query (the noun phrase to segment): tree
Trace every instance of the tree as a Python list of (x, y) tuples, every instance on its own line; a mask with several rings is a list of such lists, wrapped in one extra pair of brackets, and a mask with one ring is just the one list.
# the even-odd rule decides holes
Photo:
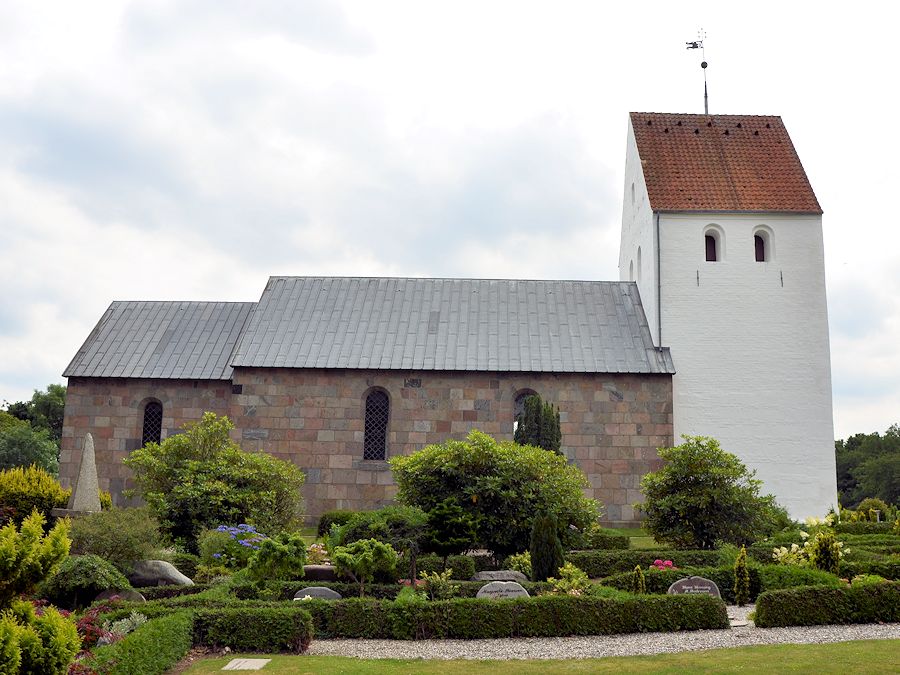
[(772, 514), (778, 508), (772, 496), (760, 496), (761, 481), (734, 455), (723, 450), (714, 438), (700, 436), (683, 436), (684, 442), (676, 447), (659, 449), (659, 456), (667, 462), (659, 471), (646, 474), (640, 482), (646, 501), (638, 506), (645, 514), (644, 528), (658, 539), (682, 548), (713, 549), (718, 541), (740, 545), (749, 543), (770, 531)]
[(552, 514), (543, 514), (536, 517), (532, 528), (530, 546), (530, 553), (532, 568), (532, 581), (539, 582), (547, 581), (548, 577), (555, 576), (564, 563), (564, 551), (558, 535), (558, 525), (556, 517)]
[(430, 445), (410, 455), (393, 457), (390, 461), (394, 476), (399, 488), (397, 498), (401, 503), (417, 506), (428, 513), (448, 499), (471, 516), (476, 528), (476, 544), (503, 556), (527, 550), (535, 514), (545, 512), (557, 515), (564, 545), (570, 536), (569, 524), (584, 530), (599, 517), (600, 503), (584, 496), (582, 490), (588, 486), (587, 478), (580, 469), (567, 463), (564, 457), (535, 447), (518, 445), (509, 441), (500, 442), (474, 429), (465, 440), (449, 440), (442, 444)]
[(734, 586), (735, 600), (737, 605), (742, 606), (746, 605), (750, 599), (750, 578), (747, 563), (747, 557), (746, 548), (742, 546), (734, 565)]
[(524, 401), (524, 412), (518, 417), (514, 441), (521, 445), (529, 445), (560, 453), (561, 442), (560, 417), (558, 409), (550, 403), (544, 403), (540, 397), (535, 394), (527, 397)]
[(878, 497), (886, 502), (900, 505), (900, 425), (894, 424), (882, 435), (877, 432), (869, 434), (857, 434), (835, 442), (837, 478), (840, 503), (845, 507), (855, 507), (864, 497)]
[(425, 512), (417, 507), (392, 505), (373, 511), (357, 513), (342, 527), (335, 544), (344, 545), (360, 540), (375, 539), (391, 545), (395, 550), (407, 556), (409, 565), (409, 579), (417, 579), (417, 557), (423, 547), (427, 535), (428, 519)]
[(339, 573), (349, 575), (359, 586), (359, 595), (363, 598), (365, 583), (372, 580), (379, 573), (388, 573), (396, 569), (398, 558), (396, 551), (388, 544), (382, 543), (375, 539), (366, 539), (353, 542), (347, 546), (336, 546), (332, 556), (332, 561), (335, 565)]
[(62, 435), (66, 390), (66, 386), (59, 384), (49, 384), (45, 391), (35, 390), (30, 401), (7, 404), (7, 412), (17, 418), (29, 422), (34, 429), (47, 431), (48, 435), (58, 446)]
[(428, 530), (427, 530), (425, 547), (443, 558), (443, 570), (446, 570), (448, 556), (461, 553), (471, 548), (476, 536), (476, 530), (472, 516), (449, 498), (434, 507), (427, 515)]
[(58, 447), (46, 430), (35, 430), (28, 424), (24, 422), (17, 425), (8, 425), (6, 430), (0, 430), (0, 470), (34, 465), (54, 475), (58, 475)]
[(264, 453), (244, 453), (228, 434), (234, 425), (226, 418), (207, 411), (199, 422), (183, 425), (184, 433), (168, 437), (159, 444), (151, 443), (131, 453), (123, 462), (133, 470), (137, 490), (156, 515), (163, 530), (195, 552), (197, 537), (202, 530), (224, 524), (249, 522), (273, 536), (295, 527), (302, 507), (300, 489), (306, 476), (295, 466)]

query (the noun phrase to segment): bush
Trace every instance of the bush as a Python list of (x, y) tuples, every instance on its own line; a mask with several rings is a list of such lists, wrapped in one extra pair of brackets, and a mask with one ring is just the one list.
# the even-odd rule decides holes
[(365, 583), (372, 581), (379, 572), (389, 572), (396, 569), (398, 558), (396, 551), (388, 544), (383, 543), (375, 539), (367, 539), (353, 542), (346, 546), (339, 546), (335, 548), (332, 557), (334, 563), (339, 573), (349, 575), (358, 585), (360, 598), (364, 595)]
[(123, 675), (161, 675), (167, 672), (188, 654), (192, 646), (194, 618), (190, 611), (178, 611), (167, 615), (149, 620), (139, 628), (113, 644), (97, 649), (95, 653), (83, 660), (81, 664), (100, 673), (111, 672)]
[(876, 574), (890, 580), (900, 580), (900, 556), (894, 555), (881, 560), (861, 561), (841, 561), (841, 573), (848, 578), (864, 574)]
[(306, 544), (301, 535), (297, 534), (281, 534), (273, 538), (264, 540), (259, 544), (259, 548), (251, 557), (247, 570), (247, 577), (259, 584), (271, 581), (301, 579), (304, 575), (304, 566), (306, 559)]
[[(417, 577), (418, 554), (423, 548), (428, 531), (427, 515), (421, 509), (407, 506), (388, 506), (377, 510), (357, 513), (348, 523), (343, 526), (334, 541), (335, 545), (346, 546), (355, 542), (373, 539), (389, 545), (397, 552), (405, 553), (405, 560), (408, 565), (410, 579)], [(394, 576), (396, 571), (384, 569), (384, 572)]]
[(683, 436), (684, 443), (676, 447), (659, 449), (659, 455), (667, 464), (659, 471), (646, 474), (640, 481), (646, 501), (639, 506), (646, 516), (642, 526), (658, 540), (668, 542), (679, 548), (713, 549), (717, 542), (745, 545), (771, 532), (776, 506), (771, 496), (760, 497), (761, 481), (754, 478), (755, 472), (751, 471), (734, 455), (723, 450), (714, 438), (700, 436)]
[(640, 565), (636, 565), (631, 578), (631, 585), (630, 589), (632, 593), (639, 594), (643, 594), (647, 592), (646, 582), (646, 578)]
[(535, 394), (525, 398), (523, 413), (517, 417), (514, 441), (519, 445), (537, 447), (560, 454), (561, 441), (560, 416), (558, 408), (549, 403), (544, 403), (539, 395)]
[(852, 534), (856, 535), (869, 534), (890, 534), (893, 529), (893, 523), (887, 522), (842, 522), (835, 525), (834, 528), (835, 532), (841, 534)]
[(443, 557), (445, 566), (449, 556), (462, 553), (471, 548), (476, 537), (475, 524), (471, 515), (452, 501), (448, 499), (435, 506), (427, 515), (427, 528), (424, 540), (424, 548)]
[[(475, 575), (475, 563), (471, 557), (463, 555), (452, 555), (447, 558), (446, 562), (446, 566), (451, 572), (450, 579), (457, 580), (468, 581)], [(443, 571), (445, 561), (440, 557), (436, 555), (425, 555), (419, 557), (417, 563), (420, 572), (431, 573)], [(404, 562), (402, 558), (398, 568), (405, 569)]]
[(171, 598), (188, 595), (195, 595), (209, 590), (212, 586), (208, 584), (200, 583), (196, 583), (193, 585), (171, 585), (141, 588), (140, 592), (146, 600), (150, 600)]
[(30, 466), (0, 471), (0, 504), (13, 509), (12, 520), (18, 525), (36, 509), (48, 520), (51, 516), (51, 510), (55, 508), (66, 508), (71, 491), (64, 490), (54, 476), (41, 468)]
[(138, 491), (156, 515), (166, 533), (180, 541), (192, 552), (196, 552), (196, 540), (201, 531), (219, 524), (248, 522), (271, 535), (292, 530), (297, 523), (302, 504), (300, 489), (305, 479), (304, 474), (290, 462), (282, 461), (264, 453), (243, 452), (228, 434), (234, 425), (226, 418), (207, 412), (200, 422), (183, 426), (184, 433), (168, 437), (159, 444), (151, 443), (131, 453), (123, 462), (133, 470)]
[(717, 551), (694, 550), (673, 551), (669, 550), (609, 550), (607, 551), (571, 551), (566, 554), (565, 558), (587, 573), (590, 578), (600, 578), (624, 572), (631, 572), (636, 565), (649, 566), (657, 559), (672, 558), (676, 566), (680, 567), (693, 566), (713, 566), (718, 564), (719, 555)]
[(42, 607), (38, 613), (31, 603), (19, 600), (12, 603), (8, 616), (15, 625), (13, 629), (18, 645), (20, 666), (19, 672), (46, 675), (65, 675), (80, 647), (81, 643), (74, 621), (64, 616), (53, 607)]
[(148, 508), (115, 508), (111, 510), (89, 514), (72, 520), (70, 531), (72, 542), (72, 552), (79, 555), (94, 554), (107, 560), (123, 573), (129, 573), (135, 561), (149, 559), (160, 544), (160, 539), (158, 523)]
[(514, 554), (508, 557), (504, 563), (504, 567), (510, 570), (517, 571), (523, 574), (531, 580), (532, 574), (531, 553), (527, 551), (520, 554)]
[(572, 542), (572, 546), (580, 550), (626, 550), (630, 548), (630, 538), (626, 535), (620, 533), (615, 530), (600, 527), (597, 523), (593, 524), (583, 532), (581, 537)]
[(743, 606), (749, 602), (750, 590), (750, 578), (748, 570), (746, 550), (743, 546), (734, 564), (734, 584), (733, 588), (736, 604)]
[(179, 572), (192, 579), (196, 574), (197, 567), (200, 563), (200, 559), (197, 555), (181, 552), (171, 555), (171, 562)]
[(313, 625), (310, 613), (306, 609), (295, 605), (285, 607), (228, 607), (196, 610), (194, 630), (196, 643), (212, 647), (228, 647), (237, 652), (275, 653), (285, 651), (299, 653), (306, 651), (313, 638)]
[[(445, 600), (459, 595), (460, 585), (451, 583), (451, 570), (448, 569), (443, 572), (423, 572), (419, 575), (424, 583), (424, 591), (430, 600)], [(413, 587), (408, 587), (411, 591)]]
[(31, 592), (37, 584), (55, 571), (65, 560), (69, 550), (68, 529), (68, 521), (59, 521), (45, 537), (43, 529), (44, 519), (42, 515), (35, 511), (22, 522), (21, 529), (10, 523), (0, 529), (0, 610), (6, 609), (17, 595)]
[(583, 530), (598, 519), (599, 503), (585, 497), (581, 490), (589, 485), (581, 469), (567, 463), (564, 457), (531, 446), (520, 446), (508, 441), (500, 442), (474, 429), (465, 440), (449, 440), (439, 445), (431, 445), (410, 455), (393, 457), (390, 461), (397, 484), (399, 501), (429, 511), (448, 499), (469, 513), (475, 523), (477, 536), (476, 545), (502, 556), (526, 550), (535, 514), (541, 512), (553, 513), (557, 516), (564, 545), (570, 535), (569, 524)]
[(706, 596), (647, 596), (623, 598), (574, 597), (545, 595), (540, 597), (499, 600), (459, 598), (398, 607), (398, 603), (357, 599), (333, 601), (310, 600), (303, 603), (313, 616), (316, 634), (321, 638), (407, 639), (414, 638), (449, 639), (472, 639), (567, 636), (728, 628), (726, 606), (717, 599)]
[(895, 622), (900, 621), (900, 582), (888, 582), (879, 584), (834, 588), (812, 587), (772, 591), (761, 594), (757, 600), (755, 624), (765, 628), (772, 627), (841, 624)]
[(842, 544), (836, 540), (834, 533), (822, 531), (817, 533), (814, 537), (810, 548), (809, 561), (812, 566), (818, 569), (837, 575), (839, 571)]
[[(865, 520), (878, 522), (877, 518), (883, 521), (887, 520), (887, 516), (892, 510), (890, 506), (882, 499), (875, 497), (869, 497), (860, 501), (855, 510), (864, 517)], [(877, 510), (878, 514), (874, 513)]]
[(532, 572), (531, 580), (537, 582), (546, 581), (557, 572), (564, 563), (564, 552), (557, 533), (557, 522), (555, 516), (551, 514), (544, 514), (536, 517), (532, 528), (530, 552)]
[(0, 615), (0, 673), (18, 673), (21, 660), (21, 653), (19, 645), (18, 635), (19, 631), (17, 626), (11, 617), (4, 615)]
[(198, 536), (197, 545), (201, 563), (206, 566), (224, 566), (230, 569), (237, 570), (245, 568), (249, 563), (252, 556), (259, 548), (261, 542), (267, 539), (266, 535), (258, 532), (254, 526), (244, 523), (235, 526), (221, 525), (214, 529), (205, 530)]
[(44, 470), (53, 475), (57, 475), (59, 470), (58, 455), (59, 449), (46, 430), (36, 430), (27, 424), (13, 426), (5, 430), (0, 430), (0, 469), (10, 469), (16, 467), (22, 467), (35, 466)]
[(110, 563), (96, 555), (89, 554), (80, 556), (71, 556), (64, 561), (57, 571), (44, 582), (40, 589), (41, 595), (56, 605), (68, 609), (73, 609), (90, 605), (99, 593), (107, 589), (122, 590), (131, 588), (127, 579)]
[(570, 563), (565, 563), (559, 568), (554, 576), (548, 577), (547, 581), (550, 586), (549, 594), (579, 596), (587, 594), (592, 589), (592, 584), (584, 572)]
[(342, 526), (351, 520), (357, 513), (349, 510), (334, 510), (325, 512), (319, 518), (317, 529), (317, 537), (322, 538), (329, 534), (333, 525)]

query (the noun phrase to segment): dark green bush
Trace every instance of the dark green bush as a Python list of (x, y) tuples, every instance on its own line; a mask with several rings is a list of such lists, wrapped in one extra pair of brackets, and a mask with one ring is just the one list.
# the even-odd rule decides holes
[(889, 522), (868, 522), (862, 521), (860, 522), (853, 522), (839, 523), (834, 526), (834, 530), (839, 534), (891, 534), (893, 527), (893, 523)]
[(94, 654), (83, 662), (85, 666), (92, 668), (98, 672), (114, 672), (118, 675), (161, 675), (167, 672), (187, 654), (192, 646), (194, 618), (190, 611), (178, 611), (151, 620), (127, 635), (121, 640), (107, 646), (97, 648)]
[(428, 529), (426, 513), (419, 508), (407, 506), (388, 506), (377, 510), (358, 513), (341, 528), (339, 535), (333, 543), (338, 546), (347, 546), (356, 542), (371, 539), (390, 545), (396, 552), (405, 554), (405, 565), (398, 564), (396, 570), (384, 570), (378, 579), (385, 581), (402, 576), (408, 577), (417, 576), (418, 556), (423, 549)]
[(127, 579), (110, 563), (96, 555), (69, 556), (54, 574), (43, 583), (39, 589), (41, 596), (47, 599), (56, 606), (71, 609), (79, 608), (89, 605), (100, 592), (109, 589), (122, 590), (131, 588)]
[(582, 533), (581, 537), (576, 538), (572, 543), (573, 548), (580, 550), (626, 550), (630, 548), (630, 538), (626, 535), (620, 533), (615, 530), (595, 526), (589, 528)]
[(508, 600), (458, 599), (413, 604), (361, 599), (334, 601), (312, 600), (303, 602), (312, 614), (317, 637), (326, 638), (368, 638), (391, 639), (429, 638), (444, 639), (472, 639), (526, 637), (546, 637), (727, 628), (729, 624), (724, 603), (708, 596), (643, 596), (623, 599), (548, 595), (539, 597)]
[(890, 622), (900, 622), (900, 582), (887, 582), (878, 584), (836, 588), (808, 587), (771, 591), (761, 594), (757, 600), (755, 624), (760, 627), (770, 627)]
[(180, 552), (174, 554), (171, 561), (178, 571), (190, 578), (193, 579), (197, 571), (197, 567), (200, 563), (199, 556), (189, 553), (184, 553)]
[(636, 550), (627, 550), (570, 551), (565, 556), (566, 561), (571, 562), (581, 569), (592, 578), (606, 577), (623, 572), (631, 572), (636, 565), (649, 566), (657, 559), (671, 559), (676, 567), (699, 566), (714, 566), (718, 564), (719, 553), (715, 551), (697, 550)]
[[(447, 558), (447, 567), (452, 570), (451, 579), (458, 580), (467, 581), (473, 577), (476, 570), (474, 561), (471, 557), (462, 555), (454, 555)], [(436, 555), (430, 554), (419, 557), (417, 562), (419, 572), (425, 572), (430, 573), (443, 571), (443, 558)], [(405, 560), (401, 559), (400, 565), (401, 569), (405, 568)]]
[(532, 567), (532, 581), (539, 582), (547, 581), (548, 578), (557, 576), (559, 568), (564, 564), (564, 551), (557, 533), (558, 525), (555, 515), (551, 514), (542, 514), (535, 517), (530, 539), (530, 555)]
[(349, 510), (335, 510), (325, 512), (320, 516), (317, 528), (317, 536), (321, 538), (328, 534), (331, 530), (332, 525), (343, 526), (353, 518), (357, 512)]
[(841, 561), (841, 575), (846, 578), (851, 578), (863, 574), (873, 574), (878, 575), (890, 580), (900, 580), (900, 556), (894, 555), (881, 560), (861, 561)]
[(235, 651), (268, 653), (285, 652), (303, 653), (307, 649), (313, 638), (313, 626), (310, 613), (296, 603), (294, 605), (275, 607), (230, 607), (196, 610), (194, 627), (195, 643), (213, 647), (228, 647)]
[(114, 508), (110, 510), (93, 513), (73, 519), (70, 528), (70, 536), (72, 540), (72, 553), (81, 555), (93, 554), (105, 559), (125, 574), (129, 573), (135, 561), (152, 558), (154, 552), (160, 545), (159, 525), (156, 519), (147, 507), (141, 508)]

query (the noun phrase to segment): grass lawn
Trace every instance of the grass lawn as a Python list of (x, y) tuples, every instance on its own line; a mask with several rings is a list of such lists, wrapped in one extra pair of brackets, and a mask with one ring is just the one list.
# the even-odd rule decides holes
[[(456, 660), (450, 661), (355, 659), (343, 657), (264, 655), (255, 658), (272, 658), (260, 673), (320, 674), (359, 673), (377, 675), (392, 673), (412, 673), (461, 675), (469, 673), (489, 673), (493, 675), (529, 673), (551, 674), (558, 673), (686, 673), (818, 673), (842, 673), (878, 674), (900, 673), (900, 640), (871, 640), (815, 645), (774, 645), (633, 657), (608, 657), (599, 659), (483, 661)], [(185, 671), (186, 675), (219, 672), (234, 656), (201, 660)]]

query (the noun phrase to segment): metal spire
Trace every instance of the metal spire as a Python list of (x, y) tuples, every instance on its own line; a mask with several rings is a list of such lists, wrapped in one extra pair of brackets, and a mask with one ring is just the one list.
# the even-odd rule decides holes
[(705, 58), (705, 51), (704, 42), (706, 35), (705, 31), (701, 28), (698, 33), (698, 40), (686, 42), (687, 49), (700, 49), (702, 56), (701, 67), (703, 71), (704, 79), (704, 111), (707, 116), (709, 114), (708, 101), (708, 97), (706, 71), (708, 64)]

